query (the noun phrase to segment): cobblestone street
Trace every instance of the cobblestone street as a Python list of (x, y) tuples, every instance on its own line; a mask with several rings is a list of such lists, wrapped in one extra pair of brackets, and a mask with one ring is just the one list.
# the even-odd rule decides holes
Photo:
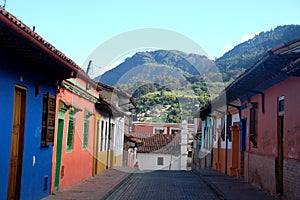
[(141, 171), (131, 168), (117, 167), (119, 168), (109, 169), (95, 176), (60, 191), (43, 199), (44, 200), (79, 200), (83, 199), (98, 200), (109, 200), (128, 199), (132, 200), (137, 199), (142, 200), (155, 199), (159, 200), (178, 199), (198, 199), (203, 199), (207, 200), (216, 199), (247, 200), (259, 199), (266, 200), (277, 200), (277, 198), (268, 194), (249, 184), (243, 181), (216, 171), (209, 169), (201, 169), (190, 171), (153, 171), (151, 172)]
[(142, 199), (144, 200), (163, 199), (165, 200), (170, 199), (174, 200), (179, 199), (181, 200), (186, 199), (191, 200), (195, 199), (196, 200), (203, 199), (208, 200), (219, 199), (217, 195), (196, 175), (189, 171), (155, 171), (149, 172), (136, 173), (127, 180), (123, 185), (113, 192), (111, 196), (105, 198), (111, 200), (123, 199), (138, 200)]

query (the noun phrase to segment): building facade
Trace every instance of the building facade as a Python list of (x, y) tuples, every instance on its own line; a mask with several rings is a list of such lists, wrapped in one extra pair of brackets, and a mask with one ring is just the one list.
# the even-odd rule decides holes
[[(1, 123), (2, 127), (3, 143), (0, 148), (1, 152), (0, 160), (1, 164), (0, 173), (1, 177), (0, 192), (0, 199), (26, 199), (30, 200), (41, 199), (56, 191), (76, 183), (97, 173), (97, 166), (96, 149), (109, 144), (97, 142), (102, 141), (101, 134), (101, 118), (104, 122), (111, 120), (109, 116), (113, 116), (111, 121), (114, 128), (109, 128), (112, 138), (111, 145), (113, 149), (111, 162), (115, 165), (122, 166), (124, 131), (126, 125), (129, 130), (128, 124), (125, 125), (123, 116), (124, 112), (117, 107), (101, 98), (99, 85), (94, 81), (73, 61), (62, 53), (10, 13), (0, 7), (0, 82), (2, 86), (0, 100), (2, 107)], [(131, 98), (125, 99), (132, 103)], [(101, 106), (105, 102), (104, 108)]]
[(137, 160), (140, 170), (190, 170), (192, 162), (192, 145), (191, 140), (193, 128), (193, 125), (188, 125), (186, 121), (184, 121), (180, 124), (168, 123), (169, 124), (159, 123), (144, 123), (134, 122), (133, 127), (134, 135), (140, 139), (142, 143), (137, 149)]
[(0, 102), (2, 106), (1, 123), (2, 140), (0, 161), (1, 163), (0, 174), (1, 178), (0, 191), (0, 199), (40, 199), (50, 194), (50, 190), (55, 123), (56, 95), (58, 84), (62, 80), (83, 74), (78, 66), (27, 26), (11, 14), (0, 7), (0, 58), (0, 83), (2, 86), (0, 98)]
[(131, 110), (135, 108), (135, 104), (130, 95), (112, 86), (110, 86), (100, 82), (98, 82), (98, 87), (101, 93), (99, 100), (96, 104), (96, 108), (99, 113), (99, 117), (98, 122), (96, 126), (97, 131), (95, 140), (98, 145), (95, 148), (94, 153), (95, 157), (94, 168), (94, 174), (100, 173), (102, 171), (108, 168), (115, 166), (124, 166), (123, 161), (127, 159), (127, 152), (124, 152), (124, 142), (125, 134), (129, 132)]
[[(287, 199), (298, 199), (300, 194), (298, 189), (299, 185), (299, 146), (297, 145), (298, 133), (298, 126), (300, 117), (299, 112), (299, 103), (300, 97), (298, 93), (298, 89), (300, 82), (299, 59), (300, 61), (300, 38), (294, 40), (275, 47), (269, 51), (250, 68), (227, 87), (223, 93), (200, 111), (200, 115), (203, 121), (203, 131), (201, 147), (205, 152), (206, 142), (213, 147), (211, 151), (213, 157), (211, 166), (215, 169), (224, 173), (241, 178), (254, 185), (275, 195), (280, 195)], [(226, 104), (220, 100), (225, 99)]]
[(95, 104), (98, 100), (99, 96), (99, 92), (97, 89), (97, 85), (90, 79), (75, 78), (71, 79), (68, 79), (61, 82), (59, 93), (57, 95), (57, 107), (56, 111), (57, 115), (57, 120), (56, 138), (54, 146), (52, 168), (52, 191), (55, 192), (92, 176), (94, 138), (96, 117)]
[[(170, 135), (178, 133), (180, 133), (182, 128), (182, 124), (180, 123), (151, 123), (134, 121), (132, 125), (132, 133), (136, 135), (162, 134), (166, 134)], [(188, 124), (188, 131), (191, 135), (193, 132), (194, 124)]]

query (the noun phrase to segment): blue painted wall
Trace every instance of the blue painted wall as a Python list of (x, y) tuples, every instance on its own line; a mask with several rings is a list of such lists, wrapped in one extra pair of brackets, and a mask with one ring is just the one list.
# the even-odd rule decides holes
[[(12, 127), (14, 93), (14, 87), (16, 84), (27, 88), (26, 99), (25, 133), (24, 139), (23, 162), (22, 169), (21, 192), (21, 199), (26, 199), (31, 200), (40, 199), (49, 195), (50, 193), (50, 188), (52, 160), (52, 146), (46, 147), (41, 147), (41, 132), (42, 118), (43, 96), (44, 92), (49, 92), (54, 96), (56, 88), (55, 84), (49, 85), (42, 85), (39, 95), (35, 97), (35, 89), (36, 77), (39, 75), (26, 70), (22, 73), (22, 64), (15, 61), (8, 63), (1, 58), (0, 61), (0, 106), (1, 139), (0, 152), (1, 152), (0, 161), (1, 165), (0, 170), (0, 199), (5, 200), (7, 197), (8, 181), (10, 158), (10, 151)], [(11, 65), (20, 66), (20, 71), (15, 71), (10, 68)], [(23, 75), (23, 81), (20, 81), (20, 75)], [(33, 166), (33, 159), (35, 156), (35, 163)]]
[(1, 105), (0, 109), (1, 115), (0, 113), (1, 133), (1, 139), (2, 143), (0, 146), (0, 150), (1, 154), (0, 159), (1, 166), (0, 167), (0, 178), (1, 176), (0, 183), (0, 199), (6, 199), (7, 188), (8, 180), (8, 173), (10, 161), (10, 144), (12, 128), (12, 124), (13, 106), (14, 87), (12, 81), (10, 80), (14, 77), (12, 77), (8, 74), (6, 74), (1, 71), (0, 76), (0, 84), (1, 88), (0, 93), (0, 105)]

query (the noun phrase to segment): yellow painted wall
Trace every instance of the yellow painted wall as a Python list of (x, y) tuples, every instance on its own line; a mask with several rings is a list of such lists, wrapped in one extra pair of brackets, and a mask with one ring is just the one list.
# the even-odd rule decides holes
[(115, 156), (114, 159), (114, 166), (122, 166), (123, 162), (123, 155), (117, 155), (119, 156)]
[(114, 154), (113, 150), (110, 150), (109, 153), (108, 163), (107, 160), (107, 152), (109, 151), (98, 152), (98, 156), (96, 160), (97, 164), (96, 173), (97, 174), (101, 172), (106, 169), (107, 164), (109, 169), (110, 168), (113, 166), (114, 166), (113, 163), (113, 157), (114, 159), (113, 152)]

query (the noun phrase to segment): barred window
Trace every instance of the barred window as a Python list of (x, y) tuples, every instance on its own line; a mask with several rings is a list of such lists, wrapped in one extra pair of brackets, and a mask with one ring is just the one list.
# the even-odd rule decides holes
[(55, 96), (48, 94), (50, 93), (45, 93), (43, 97), (43, 106), (42, 125), (42, 129), (41, 146), (47, 146), (52, 145), (54, 144), (54, 140), (55, 122), (56, 100)]
[(67, 152), (68, 152), (72, 151), (73, 147), (74, 131), (74, 113), (72, 112), (70, 112), (69, 115), (68, 129), (67, 136), (67, 146), (66, 144)]
[(255, 148), (257, 147), (257, 102), (253, 103), (252, 102), (252, 107), (250, 109), (250, 134), (249, 138), (252, 143)]
[(88, 144), (88, 138), (89, 122), (89, 115), (87, 114), (85, 114), (84, 119), (84, 126), (83, 135), (82, 148), (85, 149), (87, 148)]

